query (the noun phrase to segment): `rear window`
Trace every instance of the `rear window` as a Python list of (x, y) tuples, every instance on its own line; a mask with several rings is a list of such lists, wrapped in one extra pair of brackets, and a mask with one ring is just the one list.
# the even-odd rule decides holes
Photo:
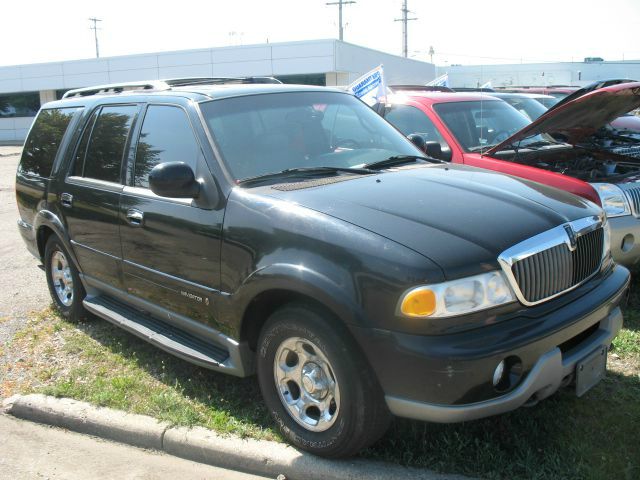
[(49, 177), (51, 173), (54, 161), (63, 137), (70, 123), (74, 113), (79, 109), (77, 108), (62, 108), (60, 109), (50, 109), (42, 110), (36, 119), (34, 124), (26, 141), (19, 169), (21, 173), (43, 177)]

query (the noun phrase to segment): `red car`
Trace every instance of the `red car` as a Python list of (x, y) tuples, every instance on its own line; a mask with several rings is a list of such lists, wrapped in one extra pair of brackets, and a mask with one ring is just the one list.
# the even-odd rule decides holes
[(597, 137), (598, 132), (615, 118), (640, 106), (640, 82), (616, 84), (599, 88), (593, 85), (569, 97), (532, 122), (508, 104), (487, 94), (471, 93), (407, 92), (389, 96), (385, 105), (376, 106), (379, 113), (406, 135), (417, 134), (426, 141), (425, 151), (430, 155), (444, 160), (492, 170), (532, 180), (559, 188), (584, 197), (602, 206), (611, 220), (612, 232), (612, 252), (619, 263), (630, 265), (640, 260), (640, 145), (610, 138), (602, 139)]

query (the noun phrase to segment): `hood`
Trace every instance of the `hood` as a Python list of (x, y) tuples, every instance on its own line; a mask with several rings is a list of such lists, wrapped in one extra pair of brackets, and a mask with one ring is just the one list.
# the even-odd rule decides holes
[(630, 111), (640, 107), (640, 82), (623, 83), (612, 85), (608, 82), (606, 87), (596, 88), (600, 83), (591, 85), (575, 92), (551, 108), (537, 119), (501, 143), (487, 150), (484, 154), (490, 156), (501, 150), (505, 149), (525, 138), (539, 134), (561, 135), (565, 138), (567, 143), (574, 144), (579, 143), (618, 117)]
[(279, 186), (261, 187), (263, 193), (297, 204), (353, 224), (399, 243), (423, 255), (440, 266), (448, 278), (456, 278), (498, 268), (497, 257), (506, 249), (532, 236), (577, 218), (600, 214), (600, 209), (591, 202), (565, 192), (519, 178), (465, 166), (433, 165), (417, 167), (408, 167), (381, 174), (356, 178), (327, 185), (291, 190), (278, 190)]

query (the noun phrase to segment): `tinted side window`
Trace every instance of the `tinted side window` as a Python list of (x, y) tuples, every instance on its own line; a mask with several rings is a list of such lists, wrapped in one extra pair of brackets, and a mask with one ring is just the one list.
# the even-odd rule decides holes
[(138, 109), (138, 106), (103, 106), (98, 116), (93, 127), (86, 154), (83, 176), (95, 179), (111, 182), (120, 182), (120, 175), (123, 156), (133, 118)]
[(73, 115), (79, 109), (75, 108), (65, 108), (63, 109), (52, 109), (42, 110), (38, 116), (30, 133), (25, 145), (20, 165), (20, 169), (21, 173), (46, 177), (50, 176), (54, 160), (63, 137), (68, 127)]
[(397, 105), (390, 108), (385, 114), (385, 119), (391, 123), (397, 128), (406, 136), (415, 133), (423, 135), (427, 141), (436, 141), (441, 142), (442, 138), (437, 129), (433, 123), (426, 114), (415, 107), (404, 105)]
[(81, 139), (74, 158), (73, 169), (72, 175), (81, 177), (83, 174), (84, 165), (87, 147), (95, 121), (99, 113), (99, 109), (94, 111), (86, 125)]
[(148, 188), (148, 176), (153, 167), (160, 163), (173, 162), (183, 162), (188, 164), (194, 171), (200, 151), (199, 145), (196, 140), (186, 113), (180, 107), (152, 105), (147, 108), (137, 147), (134, 171), (134, 186)]

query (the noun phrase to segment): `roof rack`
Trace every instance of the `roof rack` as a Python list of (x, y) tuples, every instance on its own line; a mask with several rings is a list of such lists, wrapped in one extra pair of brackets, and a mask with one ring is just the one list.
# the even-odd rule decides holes
[(195, 85), (249, 84), (281, 84), (281, 81), (273, 77), (193, 77), (189, 78), (182, 78), (134, 82), (116, 83), (76, 89), (70, 90), (65, 93), (62, 98), (67, 98), (89, 96), (99, 94), (108, 94), (121, 93), (125, 91), (150, 90), (154, 90), (158, 91), (169, 90), (173, 87)]
[(130, 82), (114, 84), (109, 84), (75, 89), (65, 92), (62, 98), (81, 97), (94, 95), (102, 93), (122, 93), (123, 91), (142, 90), (166, 90), (171, 87), (162, 81), (144, 81), (142, 82)]
[(200, 77), (180, 78), (163, 80), (167, 85), (172, 86), (205, 85), (210, 84), (218, 85), (223, 84), (282, 84), (282, 82), (274, 77), (262, 76), (252, 76), (248, 77)]
[(492, 88), (488, 87), (459, 87), (452, 89), (456, 92), (482, 92), (487, 93), (496, 92), (496, 90)]
[(444, 86), (415, 85), (389, 85), (389, 88), (393, 91), (415, 91), (438, 92), (454, 92), (454, 90), (448, 87)]

